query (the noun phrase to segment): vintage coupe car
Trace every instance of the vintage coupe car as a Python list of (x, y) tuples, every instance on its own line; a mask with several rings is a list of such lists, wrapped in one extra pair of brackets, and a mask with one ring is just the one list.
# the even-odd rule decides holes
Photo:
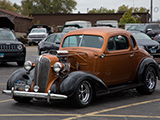
[(110, 28), (94, 27), (96, 28), (84, 28), (69, 32), (64, 37), (62, 41), (60, 46), (60, 50), (54, 51), (50, 51), (50, 53), (39, 56), (34, 63), (30, 61), (26, 61), (24, 67), (14, 72), (9, 79), (7, 83), (7, 90), (3, 90), (3, 93), (10, 94), (13, 98), (15, 100), (19, 102), (30, 102), (33, 98), (40, 99), (45, 99), (49, 102), (56, 99), (67, 99), (72, 100), (75, 105), (79, 107), (84, 107), (88, 106), (91, 102), (93, 96), (103, 95), (126, 89), (136, 88), (137, 92), (141, 94), (149, 94), (153, 93), (156, 87), (156, 82), (159, 77), (159, 67), (155, 60), (144, 49), (138, 48), (136, 41), (132, 34), (122, 29)]

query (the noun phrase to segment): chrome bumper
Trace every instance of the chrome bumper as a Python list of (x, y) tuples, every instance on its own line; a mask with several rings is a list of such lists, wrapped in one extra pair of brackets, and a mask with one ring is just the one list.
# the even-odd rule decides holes
[(19, 91), (14, 90), (14, 88), (11, 89), (13, 90), (3, 90), (2, 92), (5, 94), (11, 95), (12, 97), (15, 96), (26, 97), (39, 98), (43, 98), (47, 99), (47, 102), (50, 102), (51, 98), (52, 100), (59, 99), (67, 99), (67, 96), (65, 95), (56, 94), (50, 93), (50, 89), (48, 92), (49, 93), (43, 93), (33, 92)]

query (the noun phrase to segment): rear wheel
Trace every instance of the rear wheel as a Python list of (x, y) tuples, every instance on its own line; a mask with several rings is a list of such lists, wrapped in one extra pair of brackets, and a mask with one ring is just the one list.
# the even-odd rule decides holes
[(156, 73), (153, 67), (149, 66), (146, 70), (144, 75), (143, 76), (144, 85), (136, 88), (137, 92), (141, 94), (152, 94), (154, 92), (156, 85), (156, 81), (157, 83), (156, 78)]
[(73, 101), (75, 106), (80, 107), (85, 107), (89, 105), (92, 99), (93, 93), (92, 87), (89, 81), (88, 80), (84, 80), (80, 83), (79, 83), (78, 87), (77, 87), (75, 92), (73, 96)]

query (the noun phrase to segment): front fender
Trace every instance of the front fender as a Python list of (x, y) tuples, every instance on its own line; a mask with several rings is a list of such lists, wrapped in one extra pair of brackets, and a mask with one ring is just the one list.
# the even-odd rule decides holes
[(160, 77), (160, 69), (158, 63), (152, 58), (145, 58), (140, 64), (138, 70), (136, 78), (138, 81), (139, 82), (144, 82), (140, 80), (143, 80), (143, 74), (148, 66), (152, 66), (155, 70), (156, 71), (156, 75), (159, 79)]
[(91, 83), (94, 90), (95, 93), (96, 91), (96, 95), (101, 94), (107, 93), (108, 89), (108, 88), (104, 82), (99, 78), (92, 74), (86, 72), (80, 71), (76, 71), (71, 73), (70, 73), (67, 78), (64, 79), (60, 86), (60, 91), (61, 93), (66, 95), (68, 96), (72, 96), (78, 85), (81, 81), (85, 79), (85, 80), (89, 80)]
[(15, 84), (17, 80), (27, 81), (25, 80), (27, 80), (28, 85), (32, 86), (31, 85), (34, 77), (34, 70), (31, 71), (30, 74), (27, 74), (26, 70), (23, 68), (21, 68), (12, 73), (7, 82), (7, 90), (12, 90), (10, 89), (14, 86), (14, 82)]

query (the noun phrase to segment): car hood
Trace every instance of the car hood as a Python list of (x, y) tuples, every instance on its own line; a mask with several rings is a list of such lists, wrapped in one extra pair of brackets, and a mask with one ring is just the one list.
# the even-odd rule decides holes
[(0, 44), (6, 44), (4, 43), (9, 44), (22, 44), (20, 41), (16, 40), (15, 41), (11, 40), (5, 41), (7, 40), (0, 40)]
[(152, 40), (145, 39), (147, 40), (137, 39), (139, 40), (136, 40), (138, 45), (141, 46), (158, 46), (160, 44), (156, 41)]

